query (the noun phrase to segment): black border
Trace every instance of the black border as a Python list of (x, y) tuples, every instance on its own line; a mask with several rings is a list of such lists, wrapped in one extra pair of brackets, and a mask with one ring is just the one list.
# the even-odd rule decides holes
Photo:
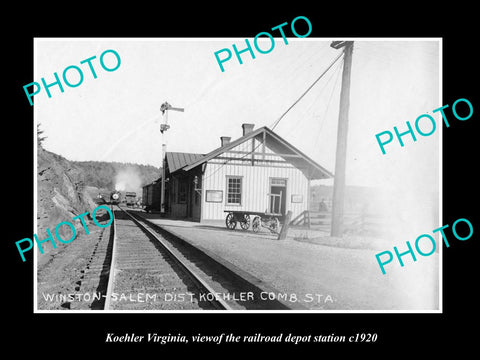
[[(441, 349), (461, 347), (463, 353), (474, 344), (476, 325), (466, 326), (475, 311), (476, 269), (475, 265), (478, 247), (478, 213), (474, 206), (478, 196), (476, 185), (476, 152), (475, 139), (480, 109), (475, 81), (479, 79), (476, 52), (474, 7), (456, 2), (445, 9), (443, 5), (423, 9), (403, 2), (375, 6), (361, 3), (354, 8), (345, 3), (326, 5), (320, 2), (306, 7), (277, 4), (262, 8), (244, 3), (213, 5), (201, 4), (196, 8), (186, 2), (182, 7), (170, 8), (163, 4), (133, 5), (113, 4), (65, 8), (33, 4), (21, 10), (11, 10), (13, 19), (3, 24), (7, 50), (3, 57), (7, 85), (4, 89), (5, 102), (4, 133), (5, 177), (9, 175), (5, 206), (9, 221), (14, 220), (14, 225), (4, 226), (7, 230), (3, 255), (8, 267), (5, 271), (7, 283), (3, 296), (5, 318), (11, 314), (11, 320), (5, 321), (7, 347), (17, 351), (27, 348), (51, 355), (57, 346), (64, 346), (75, 353), (147, 348), (159, 356), (170, 350), (190, 352), (191, 356), (202, 357), (191, 343), (187, 346), (148, 344), (104, 344), (106, 332), (146, 334), (150, 332), (192, 335), (200, 333), (207, 335), (222, 333), (275, 335), (279, 333), (348, 335), (360, 332), (378, 333), (377, 343), (280, 345), (250, 344), (199, 345), (201, 349), (218, 350), (226, 357), (233, 356), (229, 349), (244, 347), (249, 351), (261, 348), (282, 349), (283, 354), (296, 354), (305, 349), (317, 349), (313, 356), (332, 349), (337, 356), (343, 348), (373, 352), (388, 349), (381, 353), (386, 356), (396, 353), (412, 356), (420, 353), (431, 354)], [(33, 144), (34, 136), (33, 111), (26, 100), (22, 86), (33, 81), (33, 37), (253, 37), (259, 33), (301, 15), (308, 17), (313, 25), (312, 37), (443, 37), (443, 104), (451, 104), (459, 98), (468, 98), (474, 107), (474, 116), (466, 122), (452, 121), (451, 127), (443, 130), (443, 224), (451, 224), (459, 218), (469, 218), (475, 229), (472, 239), (464, 242), (453, 241), (449, 249), (444, 248), (443, 265), (443, 314), (168, 314), (33, 314), (33, 256), (22, 263), (13, 241), (32, 236), (33, 222)]]

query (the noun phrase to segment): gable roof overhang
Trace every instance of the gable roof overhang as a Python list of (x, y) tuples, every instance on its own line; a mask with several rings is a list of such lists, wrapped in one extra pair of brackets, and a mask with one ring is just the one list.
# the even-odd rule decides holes
[(175, 152), (166, 152), (166, 158), (167, 164), (170, 174), (174, 173), (182, 169), (186, 166), (203, 158), (205, 156), (202, 154), (189, 153)]
[(279, 156), (303, 172), (307, 178), (312, 180), (321, 179), (325, 179), (333, 177), (333, 174), (324, 168), (271, 130), (267, 127), (262, 127), (253, 131), (238, 139), (216, 149), (183, 167), (181, 170), (188, 171), (212, 159), (229, 150), (250, 139), (254, 138), (262, 144), (264, 137), (268, 148), (275, 152)]

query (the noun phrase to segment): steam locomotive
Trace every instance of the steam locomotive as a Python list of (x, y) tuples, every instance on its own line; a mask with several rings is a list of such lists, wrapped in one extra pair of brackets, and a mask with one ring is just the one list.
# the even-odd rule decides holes
[(120, 192), (115, 190), (116, 191), (111, 192), (110, 197), (110, 203), (113, 204), (119, 204), (121, 201), (121, 194)]
[(140, 199), (137, 199), (135, 192), (125, 192), (123, 195), (120, 191), (116, 190), (111, 192), (108, 198), (106, 195), (98, 194), (97, 196), (96, 203), (103, 204), (107, 204), (116, 205), (124, 203), (129, 207), (135, 207), (140, 206)]

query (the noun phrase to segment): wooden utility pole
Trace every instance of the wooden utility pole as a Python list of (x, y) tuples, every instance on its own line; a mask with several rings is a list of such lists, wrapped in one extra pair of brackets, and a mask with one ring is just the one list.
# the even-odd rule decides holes
[(348, 122), (349, 102), (350, 84), (353, 44), (353, 41), (333, 41), (330, 46), (336, 49), (344, 48), (344, 61), (342, 79), (342, 86), (340, 96), (340, 105), (338, 126), (334, 182), (333, 202), (332, 209), (332, 215), (331, 236), (340, 237), (343, 233), (344, 204), (345, 186), (346, 159), (347, 147)]

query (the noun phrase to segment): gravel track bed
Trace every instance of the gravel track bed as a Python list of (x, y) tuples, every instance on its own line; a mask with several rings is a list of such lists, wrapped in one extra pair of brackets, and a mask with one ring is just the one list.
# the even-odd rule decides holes
[(104, 297), (102, 297), (102, 275), (109, 268), (104, 263), (110, 236), (110, 229), (96, 229), (92, 228), (89, 234), (79, 234), (75, 240), (68, 244), (61, 244), (46, 254), (37, 253), (37, 310), (86, 310), (103, 308)]
[[(213, 306), (208, 301), (200, 300), (197, 287), (193, 282), (173, 260), (151, 239), (137, 226), (124, 214), (120, 211), (116, 211), (116, 249), (115, 274), (112, 293), (111, 310), (191, 310), (214, 310)], [(183, 301), (174, 301), (179, 298)]]

